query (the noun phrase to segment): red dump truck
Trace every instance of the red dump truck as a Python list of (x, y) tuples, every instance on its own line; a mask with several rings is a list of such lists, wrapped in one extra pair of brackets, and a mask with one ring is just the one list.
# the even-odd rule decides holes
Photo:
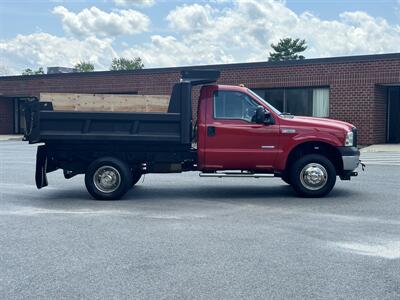
[[(279, 111), (247, 87), (215, 84), (220, 75), (218, 70), (183, 70), (181, 74), (181, 81), (174, 85), (167, 112), (162, 113), (148, 112), (98, 112), (54, 111), (51, 102), (30, 101), (25, 108), (25, 116), (27, 127), (25, 138), (30, 143), (44, 143), (38, 147), (35, 179), (37, 187), (41, 188), (47, 185), (46, 173), (61, 169), (67, 179), (79, 174), (85, 174), (85, 184), (88, 191), (94, 198), (104, 200), (118, 200), (147, 173), (176, 173), (190, 171), (200, 171), (200, 177), (279, 177), (292, 186), (298, 195), (308, 197), (323, 197), (333, 189), (337, 177), (346, 181), (358, 173), (354, 171), (360, 163), (357, 145), (357, 129), (349, 123), (330, 119), (294, 116)], [(192, 87), (201, 85), (196, 122), (192, 121)]]

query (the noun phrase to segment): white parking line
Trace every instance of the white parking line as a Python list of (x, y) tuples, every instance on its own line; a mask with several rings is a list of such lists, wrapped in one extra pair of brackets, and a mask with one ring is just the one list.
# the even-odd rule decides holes
[(400, 241), (392, 241), (382, 244), (372, 244), (354, 243), (350, 243), (342, 242), (334, 243), (334, 246), (339, 248), (342, 250), (347, 251), (351, 253), (362, 255), (378, 257), (389, 259), (396, 259), (400, 258)]

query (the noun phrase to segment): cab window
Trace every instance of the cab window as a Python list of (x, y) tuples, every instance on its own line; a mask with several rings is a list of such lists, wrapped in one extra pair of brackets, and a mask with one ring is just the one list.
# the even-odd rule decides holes
[(215, 91), (213, 99), (214, 105), (214, 119), (239, 119), (244, 120), (248, 122), (252, 122), (258, 104), (247, 95), (241, 92), (229, 91)]

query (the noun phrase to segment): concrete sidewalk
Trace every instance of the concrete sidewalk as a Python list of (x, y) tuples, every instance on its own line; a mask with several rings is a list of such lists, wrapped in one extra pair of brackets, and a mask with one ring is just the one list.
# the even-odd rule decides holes
[(0, 141), (16, 140), (22, 140), (23, 136), (24, 135), (0, 135)]
[(368, 146), (367, 147), (360, 149), (361, 154), (362, 153), (379, 152), (387, 152), (400, 153), (400, 144), (378, 144), (374, 145)]

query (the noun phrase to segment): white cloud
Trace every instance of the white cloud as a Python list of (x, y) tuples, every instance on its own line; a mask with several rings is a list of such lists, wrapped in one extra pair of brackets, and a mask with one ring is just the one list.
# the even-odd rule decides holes
[[(49, 66), (54, 65), (71, 66), (80, 60), (92, 60), (96, 65), (96, 69), (108, 69), (111, 59), (117, 56), (142, 57), (146, 67), (174, 66), (254, 61), (264, 61), (268, 59), (271, 43), (276, 43), (281, 37), (305, 38), (310, 48), (304, 53), (307, 58), (359, 54), (397, 52), (400, 41), (400, 26), (391, 24), (382, 18), (377, 18), (360, 11), (344, 12), (332, 20), (325, 20), (310, 12), (296, 13), (287, 7), (284, 1), (256, 0), (236, 1), (229, 6), (213, 5), (222, 0), (211, 0), (189, 5), (179, 5), (164, 16), (172, 32), (163, 35), (152, 32), (148, 41), (128, 48), (132, 41), (116, 39), (117, 35), (138, 33), (148, 29), (150, 22), (147, 16), (134, 10), (118, 10), (108, 13), (94, 7), (88, 8), (76, 13), (72, 12), (61, 6), (56, 7), (53, 12), (61, 17), (65, 30), (72, 34), (67, 37), (59, 37), (44, 33), (36, 33), (28, 35), (20, 35), (8, 40), (0, 40), (0, 65), (7, 66), (12, 73), (18, 72), (27, 67)], [(143, 3), (147, 1), (128, 1), (132, 4)]]
[(113, 37), (123, 34), (135, 34), (147, 31), (151, 20), (145, 15), (140, 12), (131, 9), (127, 10), (120, 10), (108, 13), (97, 8), (98, 7), (93, 7), (84, 9), (78, 13), (71, 12), (66, 8), (62, 6), (58, 6), (53, 9), (52, 13), (60, 16), (64, 30), (78, 37), (91, 36)]
[(165, 19), (169, 22), (171, 28), (177, 30), (188, 32), (188, 31), (192, 31), (207, 30), (205, 29), (213, 30), (210, 28), (213, 10), (210, 5), (204, 5), (195, 4), (191, 5), (185, 5), (178, 7), (170, 12)]
[(126, 54), (134, 54), (143, 58), (146, 66), (171, 66), (178, 65), (252, 61), (264, 61), (268, 59), (271, 43), (276, 43), (281, 37), (305, 38), (310, 48), (304, 53), (307, 58), (360, 54), (397, 52), (400, 41), (400, 25), (390, 25), (384, 18), (375, 18), (364, 12), (359, 11), (342, 13), (334, 20), (324, 20), (309, 12), (298, 14), (287, 7), (284, 1), (264, 0), (266, 1), (249, 0), (243, 1), (237, 0), (232, 7), (218, 9), (207, 4), (182, 5), (177, 7), (168, 14), (166, 18), (170, 27), (175, 30), (174, 36), (152, 36), (150, 43), (144, 44), (125, 51)]
[(149, 7), (154, 5), (155, 4), (155, 0), (114, 0), (114, 3), (118, 6), (144, 6)]
[(145, 67), (156, 66), (167, 66), (190, 65), (209, 63), (229, 63), (234, 61), (233, 56), (227, 54), (221, 49), (212, 45), (206, 44), (205, 45), (199, 44), (189, 44), (183, 41), (178, 40), (172, 36), (168, 36), (152, 35), (150, 43), (123, 51), (121, 56), (130, 57), (135, 57), (140, 56), (145, 63)]
[(59, 37), (51, 35), (47, 33), (35, 33), (28, 35), (18, 35), (13, 39), (5, 41), (0, 41), (0, 55), (7, 66), (12, 66), (11, 73), (15, 74), (19, 74), (26, 68), (33, 68), (53, 66), (62, 66), (71, 67), (78, 62), (82, 60), (89, 61), (95, 64), (96, 69), (103, 69), (108, 68), (112, 58), (118, 56), (113, 48), (111, 39), (99, 39), (92, 36), (82, 40), (78, 40), (74, 38)]
[(11, 71), (7, 66), (0, 63), (0, 76), (4, 76), (11, 75), (12, 73)]

